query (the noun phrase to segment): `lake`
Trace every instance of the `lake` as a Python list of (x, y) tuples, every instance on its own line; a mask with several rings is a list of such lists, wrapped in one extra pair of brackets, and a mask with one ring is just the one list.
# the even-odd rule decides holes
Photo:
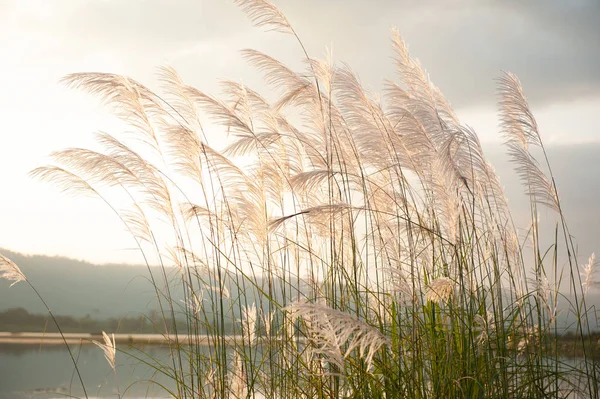
[[(30, 398), (41, 399), (77, 397), (84, 397), (83, 391), (74, 370), (73, 365), (66, 349), (63, 345), (47, 345), (41, 346), (33, 344), (0, 344), (0, 399), (21, 399)], [(119, 387), (123, 398), (172, 398), (167, 392), (156, 385), (156, 382), (174, 390), (175, 384), (167, 376), (159, 375), (149, 366), (118, 351), (116, 358)], [(85, 384), (89, 398), (117, 398), (117, 391), (112, 370), (99, 347), (88, 344), (83, 346), (72, 345)], [(145, 354), (164, 364), (169, 364), (169, 350), (166, 346), (146, 345), (143, 350)], [(562, 359), (567, 364), (574, 364), (582, 359)], [(578, 385), (585, 381), (572, 380)]]
[[(0, 399), (27, 398), (45, 399), (50, 398), (64, 398), (68, 396), (85, 397), (67, 350), (62, 345), (34, 345), (2, 344), (0, 348)], [(156, 386), (151, 380), (173, 388), (174, 384), (166, 377), (158, 374), (150, 367), (122, 353), (117, 353), (116, 360), (118, 381), (121, 393), (127, 398), (151, 398), (171, 397), (166, 391)], [(99, 347), (90, 344), (72, 347), (90, 398), (117, 398), (114, 374)], [(147, 354), (168, 364), (169, 348), (156, 346), (147, 346), (144, 350)]]

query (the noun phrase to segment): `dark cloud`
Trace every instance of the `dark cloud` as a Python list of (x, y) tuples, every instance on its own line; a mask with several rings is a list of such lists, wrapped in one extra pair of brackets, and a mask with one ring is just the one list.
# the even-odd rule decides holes
[[(341, 1), (322, 2), (311, 4), (320, 9), (319, 16), (313, 19), (304, 6), (289, 7), (311, 23), (311, 28), (305, 27), (304, 20), (297, 20), (309, 34), (321, 34), (321, 39), (327, 43), (330, 35), (336, 37), (334, 48), (343, 52), (343, 56), (366, 78), (374, 84), (381, 76), (393, 73), (387, 57), (391, 55), (388, 38), (390, 26), (396, 26), (406, 40), (413, 55), (418, 58), (453, 104), (460, 106), (495, 102), (495, 79), (504, 70), (516, 73), (521, 79), (532, 103), (560, 102), (600, 94), (600, 2), (593, 0), (560, 1), (556, 0), (504, 1), (469, 0), (455, 1), (430, 1), (418, 2), (390, 0), (377, 2)], [(282, 1), (282, 8), (289, 4)]]
[(325, 46), (332, 45), (335, 57), (348, 62), (361, 76), (362, 80), (378, 88), (382, 79), (393, 75), (389, 37), (391, 27), (396, 26), (408, 44), (414, 57), (418, 57), (433, 79), (456, 107), (495, 103), (495, 79), (505, 70), (516, 73), (520, 77), (532, 103), (560, 102), (600, 94), (600, 27), (600, 3), (595, 0), (560, 1), (556, 0), (504, 1), (468, 0), (419, 2), (396, 0), (377, 1), (307, 0), (302, 2), (283, 0), (278, 2), (314, 54), (320, 55)]

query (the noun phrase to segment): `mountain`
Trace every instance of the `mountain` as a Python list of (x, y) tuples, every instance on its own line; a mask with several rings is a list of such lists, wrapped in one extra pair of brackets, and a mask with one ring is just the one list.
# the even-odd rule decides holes
[[(1, 253), (16, 263), (34, 286), (55, 314), (83, 317), (89, 315), (95, 319), (125, 316), (136, 316), (143, 312), (147, 314), (156, 308), (156, 295), (153, 287), (149, 280), (149, 271), (147, 267), (115, 264), (97, 265), (64, 257), (53, 257), (37, 255), (31, 256), (0, 249)], [(8, 281), (0, 280), (0, 311), (20, 307), (31, 313), (46, 313), (44, 306), (31, 288), (26, 283), (20, 282), (11, 287)], [(153, 273), (159, 273), (160, 269), (154, 266)]]
[[(95, 320), (106, 320), (111, 318), (148, 316), (159, 310), (155, 289), (150, 279), (150, 272), (154, 276), (156, 283), (160, 287), (163, 306), (167, 305), (165, 297), (163, 270), (157, 266), (151, 267), (113, 264), (97, 265), (64, 257), (54, 257), (39, 255), (26, 255), (0, 248), (1, 253), (16, 263), (50, 308), (54, 314), (80, 318), (88, 316)], [(12, 282), (0, 278), (0, 312), (19, 308), (33, 314), (47, 314), (46, 308), (30, 286), (24, 282), (20, 282), (11, 287)], [(239, 290), (233, 277), (226, 282), (226, 288), (230, 295), (229, 299), (224, 299), (225, 307), (228, 316), (234, 319), (240, 318), (241, 306), (255, 302), (258, 293), (242, 283)], [(177, 312), (176, 317), (183, 317), (184, 297), (179, 276), (174, 275), (180, 270), (174, 267), (164, 269), (169, 283), (169, 295)], [(202, 295), (206, 298), (216, 294), (205, 284)], [(273, 279), (272, 283), (275, 290), (281, 293), (280, 284)], [(255, 283), (261, 287), (265, 283), (258, 277)], [(209, 281), (209, 277), (200, 275), (201, 280)], [(208, 315), (212, 312), (205, 307), (204, 314)]]

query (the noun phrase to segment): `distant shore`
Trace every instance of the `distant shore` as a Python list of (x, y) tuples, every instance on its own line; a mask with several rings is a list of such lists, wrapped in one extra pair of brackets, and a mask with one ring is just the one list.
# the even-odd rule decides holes
[[(20, 332), (21, 333), (9, 332), (0, 332), (0, 344), (32, 344), (39, 345), (43, 344), (54, 345), (64, 344), (65, 340), (69, 344), (90, 344), (94, 341), (103, 342), (103, 338), (101, 333), (63, 333), (64, 338), (58, 333)], [(215, 340), (214, 336), (204, 335), (193, 335), (181, 334), (177, 335), (147, 334), (114, 334), (115, 344), (150, 344), (157, 345), (169, 343), (178, 343), (181, 345), (213, 345)], [(242, 335), (237, 336), (232, 335), (224, 337), (227, 344), (231, 344), (242, 343)]]
[[(91, 344), (95, 341), (104, 342), (103, 338), (101, 333), (64, 333), (62, 337), (60, 333), (20, 332), (0, 332), (0, 344), (16, 344), (20, 345), (24, 344), (47, 345), (64, 345), (65, 341), (70, 345)], [(195, 335), (181, 334), (177, 335), (173, 334), (169, 335), (157, 334), (114, 334), (115, 343), (123, 345), (161, 345), (169, 343), (183, 345), (204, 345), (206, 346), (215, 344), (215, 336), (211, 335)], [(225, 345), (234, 345), (243, 343), (245, 338), (241, 335), (224, 335)], [(256, 337), (254, 344), (261, 345), (266, 337)], [(299, 338), (300, 342), (305, 339)]]

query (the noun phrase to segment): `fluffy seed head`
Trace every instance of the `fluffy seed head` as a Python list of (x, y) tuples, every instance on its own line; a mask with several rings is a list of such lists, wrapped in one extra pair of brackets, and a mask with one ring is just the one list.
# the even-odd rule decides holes
[(256, 337), (256, 324), (258, 315), (256, 306), (254, 303), (250, 306), (245, 307), (242, 311), (242, 321), (243, 327), (250, 343), (253, 343)]
[(228, 376), (230, 385), (232, 392), (236, 398), (242, 398), (247, 396), (248, 389), (247, 388), (246, 376), (243, 365), (243, 361), (241, 357), (237, 351), (234, 351), (233, 366)]
[(582, 266), (582, 272), (580, 273), (582, 278), (582, 286), (584, 290), (584, 294), (588, 292), (589, 288), (593, 285), (593, 277), (595, 270), (596, 261), (595, 260), (595, 253), (592, 253), (588, 260), (588, 263)]
[(344, 360), (356, 349), (358, 353), (365, 361), (369, 370), (375, 355), (381, 347), (390, 343), (387, 337), (381, 333), (379, 329), (352, 315), (329, 307), (323, 303), (316, 304), (301, 302), (296, 302), (285, 308), (291, 315), (293, 319), (302, 318), (307, 328), (309, 339), (316, 345), (313, 349), (313, 354), (324, 355), (329, 362), (336, 365), (340, 370), (344, 370)]
[(27, 280), (25, 276), (20, 269), (16, 264), (6, 257), (0, 254), (0, 277), (13, 282), (11, 285), (11, 287), (18, 282)]
[(199, 294), (197, 294), (193, 292), (191, 296), (184, 301), (184, 300), (180, 301), (193, 313), (194, 316), (198, 316), (202, 310), (204, 297), (203, 298), (203, 293), (201, 290)]
[(445, 277), (441, 277), (436, 279), (428, 286), (425, 297), (427, 301), (442, 303), (443, 302), (448, 302), (451, 298), (453, 294), (454, 290), (454, 282), (449, 278)]
[(102, 333), (104, 341), (103, 343), (97, 341), (93, 341), (93, 343), (102, 349), (104, 353), (106, 359), (111, 367), (115, 370), (116, 364), (115, 366), (116, 348), (114, 334), (112, 334), (112, 341), (108, 334), (103, 331)]

